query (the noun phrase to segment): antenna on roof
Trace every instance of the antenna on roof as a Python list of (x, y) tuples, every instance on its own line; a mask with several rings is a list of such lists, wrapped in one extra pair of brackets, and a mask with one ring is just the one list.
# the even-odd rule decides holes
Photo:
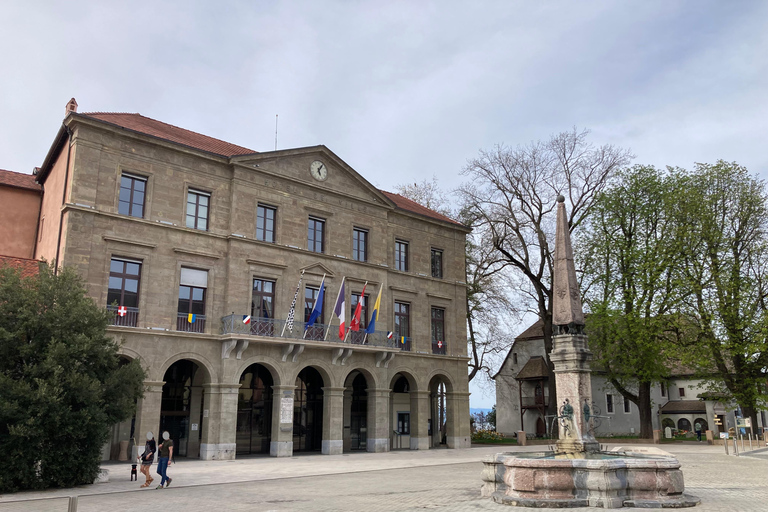
[(276, 119), (275, 138), (275, 150), (277, 150), (278, 142), (278, 116), (276, 113)]

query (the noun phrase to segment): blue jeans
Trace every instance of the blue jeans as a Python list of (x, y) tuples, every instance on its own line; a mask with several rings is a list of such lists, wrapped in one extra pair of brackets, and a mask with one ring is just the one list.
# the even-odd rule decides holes
[(168, 457), (158, 457), (157, 473), (162, 477), (160, 484), (162, 487), (168, 479), (167, 474), (167, 470), (169, 459)]

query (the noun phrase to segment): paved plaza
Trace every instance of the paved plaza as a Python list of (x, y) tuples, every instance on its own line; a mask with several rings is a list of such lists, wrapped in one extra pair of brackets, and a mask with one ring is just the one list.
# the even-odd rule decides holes
[[(512, 510), (480, 497), (482, 458), (502, 450), (494, 446), (458, 450), (400, 451), (329, 456), (307, 455), (279, 459), (266, 457), (242, 458), (235, 461), (213, 461), (183, 460), (171, 466), (169, 473), (174, 479), (170, 489), (139, 489), (142, 479), (138, 483), (129, 481), (130, 465), (110, 463), (110, 482), (72, 489), (21, 493), (0, 496), (0, 511), (66, 512), (69, 495), (79, 495), (77, 512), (127, 512), (152, 510), (197, 512), (252, 511), (363, 511), (368, 512), (418, 510), (461, 511)], [(743, 512), (768, 510), (768, 448), (745, 453), (741, 457), (726, 456), (722, 447), (699, 444), (678, 444), (662, 446), (680, 459), (685, 476), (686, 491), (703, 499), (696, 511)], [(535, 452), (543, 447), (516, 448)], [(556, 509), (529, 509), (545, 511)]]

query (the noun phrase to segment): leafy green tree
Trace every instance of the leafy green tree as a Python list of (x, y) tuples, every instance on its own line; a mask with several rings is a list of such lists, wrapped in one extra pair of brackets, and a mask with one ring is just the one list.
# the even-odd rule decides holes
[(681, 183), (677, 173), (661, 171), (649, 166), (635, 166), (618, 174), (612, 185), (601, 194), (584, 231), (579, 238), (585, 276), (583, 282), (588, 285), (587, 302), (591, 313), (588, 318), (589, 342), (595, 357), (594, 367), (605, 371), (608, 379), (624, 398), (636, 404), (639, 410), (641, 438), (652, 438), (653, 414), (650, 389), (654, 383), (662, 381), (668, 372), (666, 361), (670, 353), (670, 337), (677, 331), (679, 317), (677, 310), (683, 298), (676, 263), (681, 249), (674, 211), (677, 189)]
[(496, 405), (494, 404), (491, 411), (486, 415), (486, 422), (490, 425), (492, 430), (496, 431)]
[(145, 374), (138, 361), (120, 365), (118, 354), (118, 345), (104, 333), (111, 315), (87, 296), (81, 280), (74, 270), (63, 268), (56, 274), (52, 266), (43, 263), (37, 276), (22, 278), (20, 272), (8, 267), (0, 269), (0, 411), (0, 451), (3, 455), (3, 469), (0, 473), (0, 492), (70, 486), (92, 483), (99, 469), (101, 450), (114, 423), (127, 419), (133, 414), (136, 400), (142, 393)]
[(725, 390), (741, 407), (742, 412), (756, 424), (756, 408), (766, 402), (765, 385), (768, 362), (768, 309), (766, 305), (768, 294), (768, 229), (768, 202), (764, 182), (753, 176), (742, 166), (720, 160), (714, 164), (698, 164), (687, 176), (685, 193), (680, 195), (678, 213), (685, 238), (681, 253), (685, 282), (690, 291), (690, 299), (686, 304), (687, 319), (694, 328), (696, 334), (692, 341), (683, 339), (683, 361), (698, 368), (702, 376), (709, 379), (711, 389)]

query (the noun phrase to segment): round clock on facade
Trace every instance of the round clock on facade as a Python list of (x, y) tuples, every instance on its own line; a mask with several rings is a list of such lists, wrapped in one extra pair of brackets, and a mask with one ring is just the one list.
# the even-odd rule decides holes
[(328, 174), (327, 168), (323, 162), (316, 160), (310, 164), (310, 172), (312, 177), (319, 181), (324, 181), (327, 177), (327, 172)]

